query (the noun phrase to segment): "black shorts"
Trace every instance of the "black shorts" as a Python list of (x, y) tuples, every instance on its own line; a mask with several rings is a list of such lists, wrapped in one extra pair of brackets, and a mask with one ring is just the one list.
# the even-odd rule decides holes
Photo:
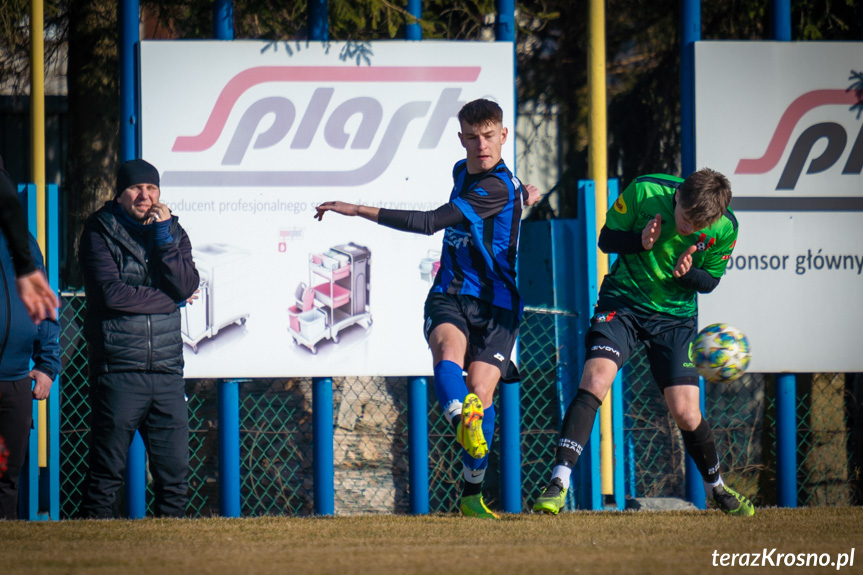
[(497, 366), (501, 372), (501, 381), (506, 382), (518, 381), (520, 378), (517, 367), (511, 359), (519, 328), (518, 316), (516, 312), (495, 306), (490, 303), (471, 296), (430, 292), (424, 305), (424, 334), (427, 341), (431, 332), (438, 326), (446, 323), (456, 326), (467, 337), (467, 348), (464, 367), (466, 370), (472, 362), (477, 361)]
[(585, 358), (603, 357), (611, 359), (620, 367), (628, 360), (639, 342), (644, 345), (651, 372), (660, 389), (678, 385), (699, 385), (699, 375), (689, 355), (690, 346), (697, 333), (697, 317), (677, 318), (665, 315), (641, 313), (611, 301), (601, 301), (596, 306), (586, 338), (587, 353)]

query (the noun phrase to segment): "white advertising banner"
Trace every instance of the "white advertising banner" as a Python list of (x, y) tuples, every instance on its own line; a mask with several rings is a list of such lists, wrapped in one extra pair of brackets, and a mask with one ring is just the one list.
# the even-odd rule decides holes
[(749, 338), (753, 352), (750, 372), (863, 372), (863, 177), (863, 43), (698, 42), (695, 47), (696, 85), (696, 159), (698, 167), (709, 166), (727, 175), (731, 182), (733, 193), (732, 207), (740, 224), (738, 241), (724, 278), (715, 292), (699, 298), (700, 326), (723, 321), (741, 329)]
[(500, 103), (511, 136), (502, 156), (511, 168), (514, 160), (513, 48), (511, 43), (421, 42), (330, 43), (233, 41), (177, 42), (142, 42), (141, 47), (142, 156), (161, 172), (162, 198), (188, 232), (202, 281), (199, 299), (182, 309), (187, 377), (389, 376), (430, 375), (432, 358), (422, 334), (423, 303), (434, 276), (442, 238), (398, 232), (359, 218), (328, 214), (320, 223), (313, 218), (314, 206), (330, 199), (398, 209), (432, 210), (449, 200), (453, 164), (464, 157), (456, 114), (464, 103), (484, 96)]

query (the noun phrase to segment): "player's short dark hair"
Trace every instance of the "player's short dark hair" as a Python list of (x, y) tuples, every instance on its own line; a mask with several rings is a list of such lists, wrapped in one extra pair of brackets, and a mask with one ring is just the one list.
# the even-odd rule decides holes
[(688, 219), (698, 228), (707, 227), (719, 220), (730, 204), (732, 196), (730, 183), (724, 175), (709, 168), (703, 168), (688, 176), (679, 188), (679, 196), (678, 200)]
[(462, 125), (477, 126), (483, 126), (489, 123), (503, 123), (503, 112), (499, 105), (495, 102), (485, 99), (479, 99), (466, 103), (458, 113), (458, 119)]

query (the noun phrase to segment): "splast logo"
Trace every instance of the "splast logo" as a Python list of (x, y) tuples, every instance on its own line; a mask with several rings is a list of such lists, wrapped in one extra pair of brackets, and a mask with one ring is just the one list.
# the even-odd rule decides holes
[[(863, 164), (863, 127), (849, 135), (842, 123), (829, 121), (814, 123), (806, 127), (793, 144), (776, 186), (776, 190), (794, 190), (806, 168), (806, 174), (818, 174), (833, 168), (849, 144), (851, 150), (840, 170), (842, 175), (859, 177)], [(823, 106), (833, 106), (842, 116), (836, 119), (845, 122), (855, 117), (853, 113), (849, 114), (847, 110), (861, 107), (861, 91), (850, 88), (846, 90), (838, 89), (826, 89), (810, 91), (796, 98), (783, 113), (763, 155), (759, 158), (741, 159), (735, 169), (735, 174), (764, 174), (776, 168), (790, 143), (791, 135), (806, 113)], [(820, 154), (808, 161), (814, 150), (821, 150)]]
[[(162, 184), (180, 187), (245, 186), (273, 187), (360, 186), (373, 181), (386, 171), (400, 146), (409, 146), (424, 149), (436, 149), (448, 123), (465, 103), (460, 98), (463, 85), (475, 82), (481, 70), (479, 66), (357, 67), (253, 67), (236, 75), (223, 88), (199, 133), (177, 136), (171, 152), (195, 154), (206, 153), (219, 142), (228, 141), (218, 169), (206, 171), (165, 171)], [(337, 159), (324, 170), (301, 169), (303, 162), (295, 160), (296, 166), (291, 166), (291, 155), (308, 149), (321, 137), (336, 159), (338, 151), (352, 150), (354, 155), (366, 151), (367, 161), (359, 167), (339, 170)], [(298, 102), (282, 95), (268, 95), (251, 103), (243, 110), (232, 134), (226, 128), (229, 116), (240, 113), (235, 107), (243, 94), (253, 88), (270, 84), (281, 84), (272, 92), (282, 94), (287, 83), (312, 83), (317, 85), (310, 97)], [(243, 163), (250, 151), (277, 147), (289, 169), (270, 171), (243, 170)], [(392, 86), (387, 96), (403, 93), (409, 96), (398, 105), (386, 105), (374, 97), (358, 93), (357, 85)], [(409, 125), (421, 121), (422, 132), (418, 142), (403, 142)], [(404, 84), (424, 84), (422, 96), (417, 98), (418, 90), (399, 90)], [(426, 89), (428, 85), (439, 85), (437, 90)], [(354, 134), (347, 133), (350, 125)]]

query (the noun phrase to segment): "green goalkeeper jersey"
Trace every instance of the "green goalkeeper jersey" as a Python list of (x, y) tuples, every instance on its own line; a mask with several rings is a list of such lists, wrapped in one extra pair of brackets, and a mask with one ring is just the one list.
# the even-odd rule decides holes
[(661, 173), (638, 177), (625, 189), (607, 213), (606, 226), (610, 229), (641, 234), (648, 222), (657, 215), (661, 215), (661, 234), (650, 251), (619, 255), (601, 286), (600, 297), (609, 297), (647, 313), (660, 313), (678, 317), (691, 317), (697, 315), (696, 292), (693, 288), (684, 286), (673, 275), (679, 256), (694, 244), (699, 246), (692, 256), (693, 267), (698, 267), (717, 278), (722, 276), (736, 242), (738, 223), (730, 208), (712, 225), (687, 236), (680, 236), (676, 230), (674, 214), (675, 203), (674, 196), (683, 179)]

